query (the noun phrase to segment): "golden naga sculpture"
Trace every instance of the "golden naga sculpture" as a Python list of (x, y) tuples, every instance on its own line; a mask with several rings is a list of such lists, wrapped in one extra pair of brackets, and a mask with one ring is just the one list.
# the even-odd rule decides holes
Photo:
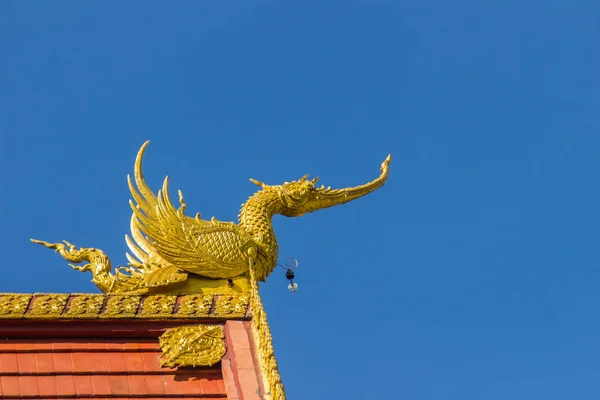
[(128, 175), (128, 183), (134, 201), (129, 200), (133, 213), (130, 224), (132, 237), (126, 235), (125, 239), (132, 254), (126, 254), (129, 261), (128, 267), (119, 266), (113, 274), (109, 258), (100, 250), (93, 248), (78, 248), (68, 242), (53, 244), (32, 239), (33, 242), (54, 249), (67, 260), (74, 263), (88, 262), (82, 266), (70, 265), (75, 269), (92, 272), (94, 282), (104, 293), (143, 293), (147, 292), (194, 293), (229, 293), (249, 291), (250, 259), (254, 262), (253, 274), (257, 280), (263, 281), (274, 269), (278, 255), (278, 246), (271, 222), (272, 215), (279, 214), (292, 217), (345, 203), (366, 195), (384, 184), (388, 176), (390, 156), (382, 163), (380, 176), (366, 184), (351, 188), (335, 189), (314, 186), (319, 178), (309, 180), (307, 176), (295, 181), (273, 186), (251, 179), (261, 189), (242, 205), (238, 223), (202, 219), (198, 213), (195, 217), (185, 215), (186, 205), (182, 193), (178, 191), (180, 207), (175, 208), (169, 196), (167, 176), (159, 193), (154, 194), (145, 181), (142, 172), (142, 160), (148, 141), (138, 151), (134, 169), (134, 184)]

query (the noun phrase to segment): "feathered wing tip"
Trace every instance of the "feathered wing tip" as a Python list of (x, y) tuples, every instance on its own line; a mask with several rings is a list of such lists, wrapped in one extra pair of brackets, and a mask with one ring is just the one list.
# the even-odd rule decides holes
[(130, 175), (127, 176), (129, 189), (139, 208), (141, 208), (145, 213), (150, 212), (155, 208), (157, 201), (156, 197), (145, 181), (142, 170), (143, 157), (146, 149), (150, 141), (146, 141), (141, 147), (137, 154), (134, 166), (134, 176), (135, 184), (137, 187), (137, 191), (132, 183)]
[[(146, 141), (141, 147), (137, 154), (134, 166), (134, 176), (135, 186), (133, 183), (130, 175), (127, 176), (128, 185), (133, 199), (129, 202), (133, 212), (130, 222), (131, 238), (127, 234), (125, 237), (126, 242), (132, 254), (126, 254), (130, 266), (140, 269), (144, 269), (151, 264), (159, 264), (167, 266), (171, 264), (158, 255), (146, 234), (146, 230), (154, 231), (161, 228), (156, 223), (159, 218), (159, 211), (161, 194), (159, 190), (159, 198), (154, 194), (144, 179), (142, 168), (143, 158), (146, 149), (150, 141)], [(163, 193), (167, 188), (168, 176), (163, 185)], [(170, 205), (170, 201), (167, 193), (167, 201)]]
[(248, 268), (246, 260), (242, 262), (224, 261), (220, 263), (213, 261), (214, 256), (200, 244), (202, 235), (208, 234), (223, 241), (231, 237), (245, 243), (249, 238), (240, 238), (240, 230), (235, 224), (201, 220), (199, 215), (195, 218), (185, 216), (186, 204), (181, 193), (179, 195), (180, 208), (175, 208), (169, 195), (169, 178), (165, 178), (161, 188), (155, 195), (145, 181), (142, 172), (142, 160), (148, 141), (140, 148), (135, 162), (133, 179), (128, 176), (128, 183), (132, 198), (130, 204), (133, 214), (130, 222), (131, 234), (125, 237), (130, 252), (127, 256), (132, 268), (147, 276), (144, 280), (156, 284), (161, 280), (166, 279), (170, 282), (187, 278), (187, 272), (211, 278), (227, 278), (238, 275)]

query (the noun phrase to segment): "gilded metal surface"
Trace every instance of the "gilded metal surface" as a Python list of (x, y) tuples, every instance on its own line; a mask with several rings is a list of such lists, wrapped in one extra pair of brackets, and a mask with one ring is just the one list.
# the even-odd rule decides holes
[(223, 296), (201, 295), (148, 295), (144, 296), (136, 295), (69, 294), (0, 294), (0, 319), (76, 319), (80, 318), (99, 319), (124, 319), (149, 318), (172, 319), (232, 319), (247, 318), (248, 306), (248, 295)]
[[(181, 318), (202, 317), (208, 316), (210, 314), (213, 302), (213, 296), (209, 295), (198, 295), (196, 296), (185, 296), (180, 300), (178, 305), (177, 310), (174, 316)], [(244, 310), (245, 315), (246, 310)]]
[[(126, 236), (126, 241), (131, 252), (127, 254), (128, 267), (119, 267), (112, 273), (110, 260), (101, 250), (93, 248), (77, 248), (68, 242), (54, 243), (32, 240), (55, 250), (68, 261), (77, 263), (88, 262), (82, 266), (71, 266), (81, 271), (91, 271), (94, 283), (105, 293), (126, 293), (139, 294), (156, 291), (165, 286), (172, 287), (172, 293), (190, 293), (189, 289), (179, 287), (190, 275), (202, 277), (206, 286), (215, 279), (220, 279), (218, 287), (210, 293), (232, 293), (232, 284), (226, 279), (235, 278), (248, 279), (248, 249), (254, 249), (254, 274), (259, 281), (264, 281), (276, 265), (278, 246), (271, 222), (272, 215), (279, 214), (292, 217), (345, 203), (363, 196), (382, 186), (388, 177), (390, 156), (382, 163), (380, 176), (367, 184), (343, 189), (319, 188), (315, 187), (318, 177), (310, 180), (305, 176), (298, 180), (274, 186), (250, 179), (261, 188), (242, 205), (238, 223), (220, 221), (214, 218), (205, 221), (198, 213), (195, 217), (185, 216), (186, 204), (179, 190), (179, 208), (173, 205), (170, 198), (167, 177), (156, 195), (145, 182), (142, 172), (142, 160), (148, 141), (139, 150), (135, 163), (133, 180), (128, 176), (129, 189), (134, 200), (130, 202), (133, 213), (130, 224), (131, 236)], [(249, 290), (242, 280), (234, 292)]]
[(25, 315), (26, 317), (41, 318), (56, 318), (62, 315), (70, 295), (59, 295), (49, 294), (47, 295), (36, 295), (32, 300), (29, 312)]
[(255, 277), (253, 265), (254, 258), (254, 253), (251, 249), (249, 252), (249, 266), (251, 285), (251, 290), (250, 294), (251, 298), (252, 331), (256, 346), (256, 352), (262, 374), (263, 382), (263, 386), (268, 392), (264, 394), (264, 398), (268, 400), (286, 400), (286, 396), (285, 389), (282, 382), (274, 352), (272, 337), (266, 314), (259, 293), (258, 281)]
[(177, 296), (167, 295), (165, 296), (156, 295), (152, 296), (144, 297), (142, 311), (138, 316), (144, 318), (157, 318), (170, 317), (173, 313), (174, 308), (177, 300)]
[(33, 296), (26, 294), (5, 294), (0, 296), (0, 319), (18, 319), (23, 318), (27, 310), (31, 300)]
[(64, 315), (76, 318), (96, 318), (100, 312), (104, 303), (105, 296), (101, 295), (95, 295), (83, 294), (85, 295), (73, 296), (71, 297), (67, 305), (67, 309)]
[(141, 301), (141, 296), (129, 295), (116, 295), (108, 297), (105, 308), (100, 316), (102, 318), (134, 318), (138, 313)]
[(236, 317), (243, 317), (246, 313), (248, 307), (249, 299), (249, 295), (240, 295), (238, 296), (220, 296), (216, 299), (215, 303), (214, 314), (223, 316), (231, 318)]
[(168, 286), (155, 287), (151, 289), (151, 293), (192, 294), (228, 294), (235, 295), (249, 292), (249, 279), (244, 276), (237, 277), (229, 279), (214, 279), (201, 277), (197, 275), (189, 274), (185, 281), (166, 285)]
[(186, 367), (211, 366), (220, 361), (226, 351), (224, 340), (224, 334), (222, 326), (216, 325), (195, 325), (191, 326), (183, 326), (167, 330), (159, 339), (160, 346), (164, 356), (161, 360), (161, 366), (166, 367)]

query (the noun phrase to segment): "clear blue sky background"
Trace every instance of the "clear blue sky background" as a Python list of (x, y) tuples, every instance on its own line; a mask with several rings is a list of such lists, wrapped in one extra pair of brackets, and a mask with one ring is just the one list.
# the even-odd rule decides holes
[(167, 173), (172, 177), (172, 190), (183, 189), (190, 212), (235, 221), (240, 204), (256, 189), (248, 180), (249, 176), (275, 185), (308, 173), (335, 187), (359, 184), (375, 177), (386, 154), (393, 153), (389, 182), (379, 191), (348, 205), (293, 219), (275, 218), (282, 257), (297, 256), (299, 292), (289, 293), (283, 271), (276, 271), (261, 288), (274, 335), (281, 372), (291, 399), (600, 399), (600, 270), (599, 265), (600, 187), (600, 4), (596, 1), (337, 1), (301, 2), (249, 1), (212, 3), (197, 1), (0, 2), (0, 44), (1, 292), (95, 292), (90, 275), (72, 271), (58, 255), (28, 242), (29, 237), (100, 247), (117, 263), (123, 263), (130, 212), (126, 179), (139, 146), (150, 138), (144, 172), (156, 190)]

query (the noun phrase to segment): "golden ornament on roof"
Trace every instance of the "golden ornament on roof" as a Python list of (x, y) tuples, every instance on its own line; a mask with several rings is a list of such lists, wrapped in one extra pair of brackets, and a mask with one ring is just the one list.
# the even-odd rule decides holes
[(94, 282), (104, 293), (143, 293), (147, 292), (172, 293), (232, 293), (249, 291), (250, 265), (251, 257), (254, 265), (252, 272), (256, 279), (262, 281), (273, 271), (278, 255), (278, 246), (271, 222), (272, 215), (278, 214), (293, 217), (348, 202), (363, 196), (382, 186), (387, 179), (391, 155), (382, 163), (380, 176), (366, 184), (350, 188), (334, 189), (316, 186), (318, 178), (310, 179), (306, 175), (298, 180), (274, 186), (251, 179), (260, 189), (242, 205), (238, 223), (202, 219), (199, 213), (194, 217), (186, 216), (185, 211), (187, 206), (179, 190), (179, 208), (174, 207), (169, 195), (168, 176), (164, 181), (161, 189), (155, 194), (145, 182), (142, 172), (142, 160), (148, 141), (139, 150), (135, 163), (133, 181), (128, 175), (128, 183), (133, 199), (130, 203), (133, 212), (130, 225), (132, 235), (125, 238), (131, 254), (127, 253), (128, 267), (118, 267), (113, 274), (110, 260), (101, 250), (93, 248), (78, 248), (70, 243), (50, 243), (32, 239), (33, 242), (54, 249), (67, 260), (74, 263), (88, 262), (82, 266), (70, 265), (75, 269), (92, 272)]

